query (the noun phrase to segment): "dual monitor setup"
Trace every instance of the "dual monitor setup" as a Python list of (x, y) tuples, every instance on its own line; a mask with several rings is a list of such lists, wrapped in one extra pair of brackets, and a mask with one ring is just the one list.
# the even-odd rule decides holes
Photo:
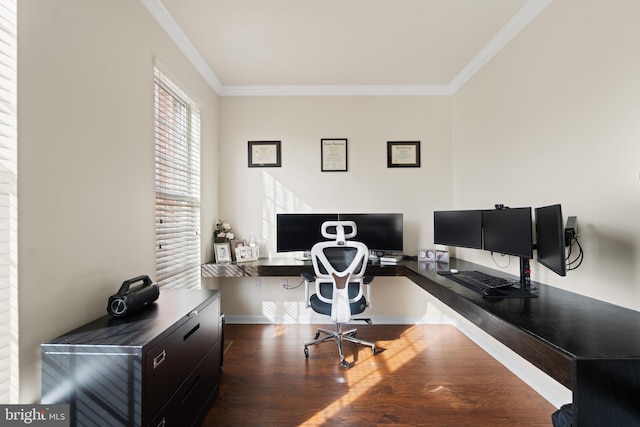
[(370, 251), (388, 254), (403, 254), (403, 213), (362, 213), (358, 214), (328, 213), (278, 213), (276, 220), (277, 224), (276, 239), (277, 252), (308, 252), (315, 243), (326, 240), (321, 234), (321, 226), (326, 221), (355, 221), (357, 228), (357, 236), (353, 239), (365, 244)]
[(567, 271), (567, 263), (565, 247), (569, 246), (563, 223), (562, 209), (560, 204), (535, 208), (535, 228), (531, 207), (510, 208), (499, 205), (490, 210), (472, 210), (438, 211), (434, 212), (434, 243), (443, 245), (476, 249), (482, 249), (495, 253), (520, 257), (520, 284), (523, 289), (529, 285), (529, 260), (533, 258), (534, 248), (536, 252), (536, 259), (542, 265), (561, 276), (565, 276)]

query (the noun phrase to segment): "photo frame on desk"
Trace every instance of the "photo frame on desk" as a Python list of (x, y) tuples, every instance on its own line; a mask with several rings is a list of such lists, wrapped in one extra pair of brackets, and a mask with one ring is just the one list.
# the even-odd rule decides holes
[(230, 244), (227, 242), (223, 243), (214, 243), (214, 251), (216, 263), (224, 263), (232, 261), (231, 256), (231, 251)]
[(248, 141), (248, 167), (281, 167), (281, 141)]
[(441, 263), (449, 263), (449, 253), (448, 251), (440, 250), (436, 250), (436, 262)]
[(420, 141), (387, 141), (387, 164), (388, 168), (419, 167), (420, 167)]
[(235, 239), (231, 241), (230, 242), (232, 259), (233, 258), (235, 259), (236, 250), (238, 247), (247, 246), (245, 240)]
[(238, 263), (258, 260), (256, 248), (249, 246), (241, 246), (235, 248), (236, 260)]
[(321, 139), (321, 172), (346, 172), (348, 168), (347, 161), (347, 139)]
[(435, 250), (431, 249), (422, 249), (424, 250), (419, 250), (418, 256), (418, 260), (421, 261), (435, 261), (436, 257), (435, 254)]

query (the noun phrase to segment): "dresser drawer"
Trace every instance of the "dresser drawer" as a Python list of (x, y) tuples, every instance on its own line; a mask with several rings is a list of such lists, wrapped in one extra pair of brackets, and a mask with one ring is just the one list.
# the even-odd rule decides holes
[(199, 307), (187, 315), (184, 322), (166, 338), (145, 354), (144, 379), (146, 392), (143, 396), (143, 407), (146, 414), (154, 414), (166, 403), (205, 356), (219, 340), (219, 322), (220, 312), (217, 300), (207, 305)]
[(210, 404), (218, 395), (218, 384), (220, 373), (220, 364), (221, 346), (216, 346), (210, 350), (206, 357), (196, 368), (169, 402), (149, 425), (151, 427), (191, 426), (205, 416)]

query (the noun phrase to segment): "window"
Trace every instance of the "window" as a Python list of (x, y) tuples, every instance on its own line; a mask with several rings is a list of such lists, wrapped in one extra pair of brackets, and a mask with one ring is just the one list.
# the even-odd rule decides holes
[(157, 61), (155, 69), (155, 134), (156, 250), (156, 280), (160, 286), (175, 288), (199, 288), (201, 275), (200, 224), (200, 116), (199, 107), (195, 101), (167, 77), (168, 72), (161, 68)]
[(17, 193), (17, 1), (12, 0), (0, 3), (0, 362), (0, 403), (18, 403), (19, 396), (18, 299), (18, 272)]

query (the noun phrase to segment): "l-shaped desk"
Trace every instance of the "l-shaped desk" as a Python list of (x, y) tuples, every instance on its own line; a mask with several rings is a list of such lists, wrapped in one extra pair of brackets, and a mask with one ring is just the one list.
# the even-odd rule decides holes
[[(532, 283), (538, 290), (538, 298), (507, 298), (499, 300), (485, 299), (482, 295), (437, 274), (434, 263), (408, 261), (392, 266), (369, 265), (366, 272), (375, 276), (405, 276), (572, 391), (573, 397), (574, 426), (639, 426), (640, 420), (640, 312), (635, 311), (543, 284)], [(303, 272), (314, 273), (310, 262), (284, 258), (268, 258), (253, 262), (234, 264), (203, 264), (202, 277), (285, 276), (298, 276)], [(450, 260), (449, 268), (482, 271), (495, 276), (510, 277), (510, 275), (476, 264), (454, 258)]]

